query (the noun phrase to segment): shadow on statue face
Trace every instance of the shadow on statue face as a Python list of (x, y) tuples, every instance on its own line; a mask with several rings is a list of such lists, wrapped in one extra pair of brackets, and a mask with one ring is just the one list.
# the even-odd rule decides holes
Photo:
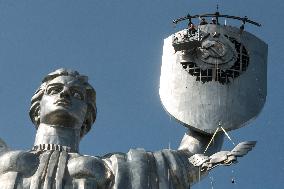
[(86, 94), (86, 90), (82, 83), (77, 79), (71, 76), (59, 76), (49, 82), (46, 87), (44, 94), (40, 103), (40, 123), (48, 124), (53, 125), (58, 125), (66, 127), (73, 127), (80, 128), (84, 122), (87, 111)]

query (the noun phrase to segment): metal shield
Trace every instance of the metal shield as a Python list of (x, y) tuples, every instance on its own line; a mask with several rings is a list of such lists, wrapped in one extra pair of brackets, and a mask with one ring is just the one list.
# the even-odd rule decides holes
[[(166, 111), (178, 121), (187, 127), (203, 132), (211, 134), (221, 125), (227, 131), (239, 128), (258, 115), (263, 107), (266, 99), (267, 89), (267, 54), (268, 48), (267, 44), (255, 36), (247, 32), (234, 27), (208, 24), (203, 26), (199, 26), (196, 34), (191, 35), (191, 41), (198, 40), (199, 43), (189, 42), (187, 35), (189, 31), (185, 30), (175, 33), (164, 40), (159, 92), (161, 101)], [(183, 41), (187, 39), (187, 43), (184, 43), (177, 48), (173, 47), (179, 45), (179, 41)]]

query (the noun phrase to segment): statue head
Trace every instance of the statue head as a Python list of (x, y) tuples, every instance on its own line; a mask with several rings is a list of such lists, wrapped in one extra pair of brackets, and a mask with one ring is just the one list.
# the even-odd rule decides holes
[(96, 118), (96, 93), (94, 89), (88, 82), (87, 76), (80, 75), (77, 71), (70, 70), (61, 68), (49, 74), (43, 79), (42, 83), (35, 93), (31, 100), (31, 105), (29, 114), (32, 121), (37, 128), (42, 123), (53, 125), (68, 126), (72, 126), (76, 125), (77, 129), (80, 129), (80, 136), (83, 137), (90, 129)]

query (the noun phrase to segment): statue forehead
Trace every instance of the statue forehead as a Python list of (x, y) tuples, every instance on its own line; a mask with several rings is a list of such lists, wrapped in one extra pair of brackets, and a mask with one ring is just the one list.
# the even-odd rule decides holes
[(47, 86), (53, 84), (59, 84), (70, 85), (74, 85), (84, 87), (84, 85), (78, 78), (71, 76), (59, 76), (47, 82)]

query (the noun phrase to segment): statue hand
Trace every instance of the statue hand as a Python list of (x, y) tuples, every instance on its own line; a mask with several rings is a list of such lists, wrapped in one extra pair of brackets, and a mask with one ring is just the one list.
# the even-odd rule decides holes
[(232, 164), (237, 162), (237, 157), (241, 157), (245, 155), (255, 146), (256, 142), (257, 141), (245, 141), (247, 142), (242, 142), (237, 145), (232, 151), (221, 151), (214, 154), (209, 157), (202, 154), (196, 154), (190, 157), (189, 160), (195, 167), (199, 167), (201, 168), (201, 172), (209, 171), (217, 166), (222, 165), (228, 166)]

